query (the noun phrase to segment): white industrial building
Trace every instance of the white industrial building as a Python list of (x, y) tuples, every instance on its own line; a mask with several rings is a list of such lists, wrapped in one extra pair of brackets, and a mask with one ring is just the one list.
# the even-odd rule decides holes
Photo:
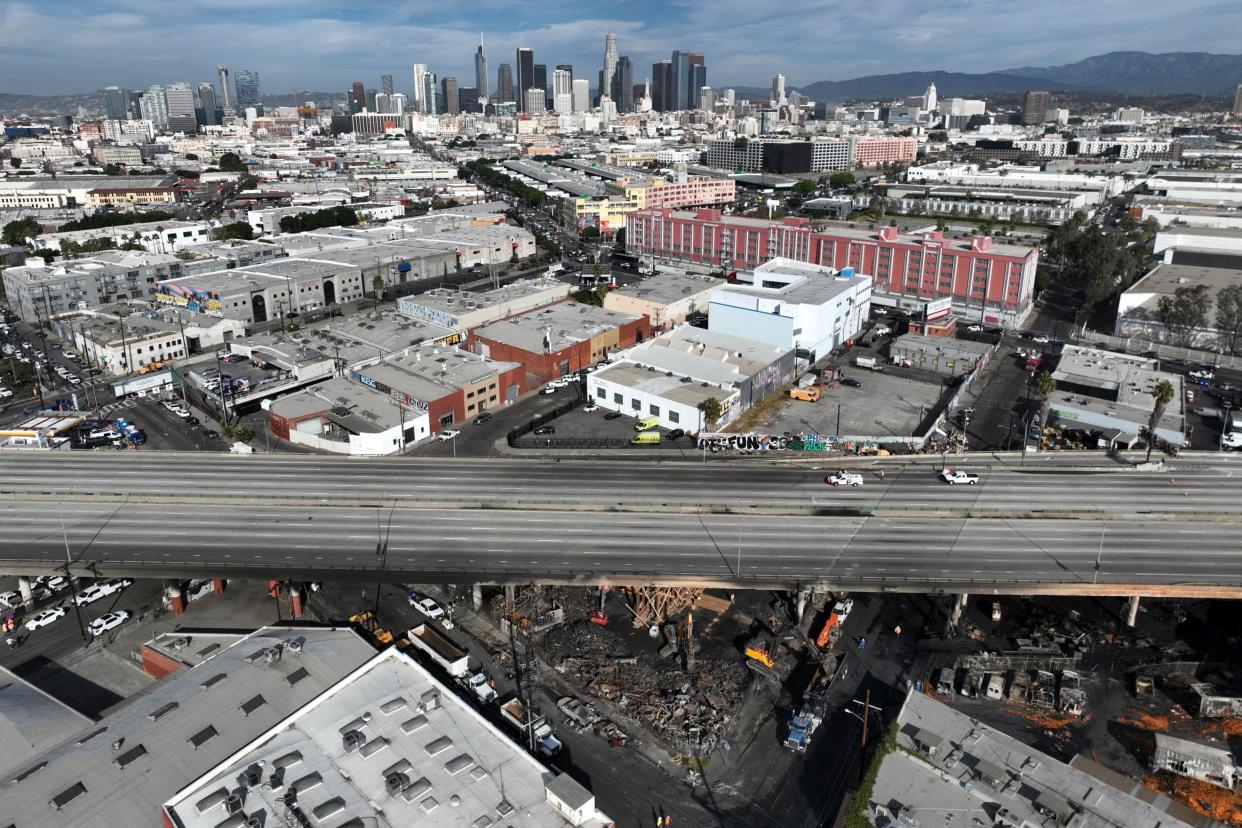
[(738, 280), (751, 284), (727, 285), (713, 290), (710, 303), (709, 324), (711, 331), (756, 339), (790, 350), (796, 350), (811, 362), (856, 336), (869, 314), (872, 277), (856, 274), (851, 267), (838, 271), (828, 267), (777, 257), (748, 272), (738, 272)]
[[(793, 350), (756, 340), (688, 326), (682, 326), (626, 351), (620, 360), (588, 376), (588, 398), (598, 406), (639, 418), (657, 417), (661, 428), (680, 428), (695, 434), (707, 427), (723, 427), (765, 396), (789, 382), (794, 372)], [(712, 397), (721, 403), (722, 415), (714, 426), (705, 422), (701, 406)]]

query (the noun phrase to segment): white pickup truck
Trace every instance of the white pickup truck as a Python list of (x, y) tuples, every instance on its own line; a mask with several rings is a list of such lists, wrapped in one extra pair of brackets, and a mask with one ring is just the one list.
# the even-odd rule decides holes
[(979, 482), (980, 478), (977, 474), (968, 473), (960, 470), (951, 470), (947, 469), (940, 472), (941, 479), (946, 483), (952, 485), (960, 484), (973, 485)]

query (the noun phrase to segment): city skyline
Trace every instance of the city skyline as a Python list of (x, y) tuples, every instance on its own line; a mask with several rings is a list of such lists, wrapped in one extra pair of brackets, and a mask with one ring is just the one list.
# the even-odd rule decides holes
[[(787, 3), (777, 14), (763, 14), (737, 0), (722, 3), (630, 4), (621, 15), (613, 8), (586, 4), (577, 15), (532, 9), (502, 0), (489, 0), (478, 6), (477, 19), (428, 22), (423, 11), (405, 3), (382, 3), (363, 9), (341, 9), (324, 1), (280, 2), (253, 11), (232, 0), (197, 0), (171, 9), (150, 0), (51, 0), (45, 4), (13, 3), (0, 10), (0, 32), (11, 46), (0, 58), (0, 73), (12, 84), (0, 91), (39, 94), (85, 93), (100, 88), (99, 66), (109, 66), (107, 82), (130, 88), (177, 81), (196, 83), (211, 79), (218, 64), (253, 66), (269, 95), (296, 88), (320, 91), (344, 89), (354, 80), (393, 73), (402, 92), (412, 63), (424, 63), (440, 76), (475, 78), (473, 59), (482, 33), (488, 55), (512, 55), (519, 46), (534, 49), (538, 63), (581, 67), (594, 84), (605, 34), (616, 33), (619, 53), (631, 57), (637, 82), (645, 81), (652, 65), (679, 48), (707, 54), (713, 87), (764, 86), (775, 73), (785, 74), (790, 87), (894, 71), (992, 71), (1014, 66), (1059, 64), (1114, 50), (1236, 52), (1230, 32), (1242, 25), (1242, 7), (1219, 0), (1190, 0), (1177, 8), (1138, 8), (1108, 0), (1083, 9), (1065, 0), (1052, 0), (1032, 10), (1010, 9), (979, 28), (978, 16), (989, 12), (982, 0), (954, 3), (889, 0), (864, 8), (834, 2)], [(377, 49), (377, 37), (401, 46)], [(148, 45), (138, 53), (131, 48), (135, 39)]]

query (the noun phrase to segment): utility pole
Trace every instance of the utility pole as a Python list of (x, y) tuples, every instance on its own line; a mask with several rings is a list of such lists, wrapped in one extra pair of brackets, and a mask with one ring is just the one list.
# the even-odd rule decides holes
[(868, 728), (871, 707), (870, 704), (870, 689), (868, 688), (865, 694), (864, 704), (863, 727), (861, 737), (861, 747), (865, 748), (867, 742)]

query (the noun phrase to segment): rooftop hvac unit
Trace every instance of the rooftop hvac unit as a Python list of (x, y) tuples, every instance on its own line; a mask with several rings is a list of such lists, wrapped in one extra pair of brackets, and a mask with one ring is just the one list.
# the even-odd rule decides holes
[(242, 812), (243, 802), (241, 795), (235, 793), (229, 795), (225, 801), (225, 806), (227, 811), (230, 815)]
[(186, 648), (190, 643), (190, 639), (187, 637), (179, 637), (171, 642), (171, 648), (175, 651), (180, 651)]
[(245, 828), (263, 828), (262, 818), (257, 814), (248, 817), (245, 823)]
[(408, 777), (403, 773), (394, 773), (385, 778), (385, 785), (387, 796), (395, 796), (405, 789), (409, 783)]
[(357, 750), (365, 743), (366, 739), (365, 735), (356, 730), (347, 732), (343, 737), (343, 748), (345, 753), (348, 754)]
[(251, 766), (238, 775), (237, 780), (240, 787), (244, 789), (258, 786), (261, 779), (261, 774), (259, 768)]

